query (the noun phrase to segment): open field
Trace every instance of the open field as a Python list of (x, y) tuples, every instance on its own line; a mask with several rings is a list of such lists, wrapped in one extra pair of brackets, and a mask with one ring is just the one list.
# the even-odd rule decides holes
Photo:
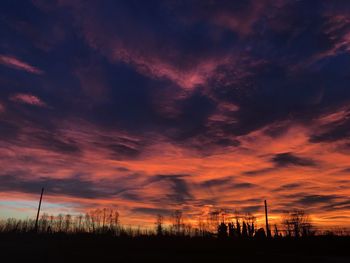
[(194, 237), (196, 238), (182, 237), (162, 237), (150, 236), (128, 237), (116, 237), (105, 235), (83, 234), (35, 234), (25, 233), (21, 234), (3, 233), (0, 237), (0, 244), (3, 262), (124, 262), (350, 262), (350, 237), (343, 237), (335, 236), (331, 237), (321, 236), (297, 239), (285, 239), (258, 240), (254, 239), (240, 240)]

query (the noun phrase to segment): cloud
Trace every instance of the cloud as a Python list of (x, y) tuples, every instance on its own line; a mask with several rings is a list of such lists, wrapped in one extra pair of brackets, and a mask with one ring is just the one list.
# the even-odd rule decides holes
[(262, 210), (262, 205), (258, 205), (254, 206), (246, 206), (241, 208), (240, 211), (243, 213), (256, 213)]
[(32, 140), (33, 143), (41, 146), (48, 150), (50, 150), (65, 154), (78, 154), (80, 153), (80, 149), (77, 142), (72, 139), (66, 138), (63, 136), (57, 133), (42, 131), (36, 132), (33, 132), (31, 135)]
[(0, 103), (0, 114), (4, 112), (5, 112), (5, 106), (4, 105)]
[(324, 35), (328, 38), (329, 42), (330, 48), (318, 54), (314, 57), (313, 62), (321, 61), (341, 53), (350, 51), (350, 22), (348, 18), (349, 11), (345, 7), (342, 11), (338, 10), (337, 12), (333, 13), (329, 10), (325, 11), (326, 22), (324, 26)]
[(43, 71), (27, 63), (16, 58), (16, 57), (4, 55), (0, 55), (0, 64), (13, 68), (24, 71), (34, 74), (40, 75), (44, 73)]
[(232, 187), (234, 189), (246, 189), (255, 187), (255, 185), (254, 184), (245, 182), (246, 183), (236, 183), (232, 184), (231, 188)]
[(25, 172), (16, 172), (18, 174), (0, 175), (0, 180), (1, 184), (0, 189), (2, 191), (17, 191), (26, 193), (30, 193), (37, 194), (42, 187), (44, 187), (47, 194), (52, 195), (66, 195), (75, 197), (88, 198), (92, 198), (111, 197), (113, 193), (108, 185), (104, 185), (104, 189), (100, 187), (98, 189), (95, 183), (91, 181), (85, 180), (78, 177), (64, 178), (53, 178), (43, 177), (35, 179), (24, 178)]
[(232, 178), (230, 177), (227, 177), (225, 178), (212, 179), (208, 180), (205, 181), (200, 184), (203, 187), (209, 187), (224, 186), (232, 182)]
[[(225, 1), (221, 2), (203, 1), (192, 1), (191, 3), (184, 1), (178, 1), (170, 6), (181, 14), (180, 10), (185, 10), (182, 19), (190, 24), (201, 22), (210, 23), (220, 28), (224, 28), (232, 31), (238, 34), (243, 38), (255, 32), (254, 27), (256, 23), (261, 22), (262, 18), (267, 12), (268, 9), (271, 13), (276, 8), (282, 8), (288, 1), (277, 1), (263, 0), (258, 2), (254, 1), (243, 1), (239, 2)], [(195, 9), (190, 5), (194, 3)]]
[(186, 175), (178, 175), (174, 174), (176, 175), (157, 175), (152, 177), (149, 182), (152, 183), (158, 183), (156, 182), (164, 183), (169, 186), (170, 186), (171, 192), (166, 195), (168, 199), (172, 202), (179, 203), (183, 203), (193, 198), (188, 185), (185, 179)]
[[(36, 194), (43, 186), (45, 189), (45, 193), (48, 197), (53, 196), (59, 196), (63, 198), (67, 197), (80, 199), (80, 204), (85, 199), (93, 199), (98, 203), (100, 199), (104, 199), (119, 200), (119, 202), (140, 202), (145, 201), (143, 196), (138, 193), (137, 188), (141, 186), (135, 184), (136, 176), (123, 177), (121, 172), (109, 178), (97, 178), (90, 174), (69, 174), (62, 178), (50, 177), (52, 173), (45, 174), (39, 171), (36, 175), (33, 171), (18, 170), (14, 169), (13, 170), (0, 174), (0, 183), (1, 181), (0, 191), (9, 193), (12, 192), (17, 192), (31, 194)], [(31, 160), (30, 162), (34, 167), (37, 161), (35, 160)], [(57, 203), (63, 203), (63, 200), (56, 200)]]
[(286, 184), (282, 185), (279, 187), (273, 190), (276, 191), (282, 191), (291, 190), (299, 188), (303, 188), (303, 185), (300, 183), (288, 183), (290, 184)]
[(335, 195), (308, 195), (304, 196), (296, 201), (299, 203), (303, 205), (316, 205), (322, 203), (331, 203), (335, 200), (339, 198), (339, 196)]
[(275, 155), (272, 159), (272, 160), (276, 165), (280, 167), (292, 165), (299, 166), (315, 166), (316, 164), (314, 160), (307, 158), (305, 158), (299, 157), (290, 152), (286, 152), (284, 153), (280, 153)]
[[(230, 62), (233, 58), (230, 52), (222, 52), (209, 50), (203, 45), (203, 41), (212, 42), (214, 40), (204, 34), (198, 34), (198, 32), (193, 32), (194, 37), (190, 37), (193, 30), (187, 26), (187, 33), (175, 30), (167, 24), (157, 22), (157, 26), (154, 26), (154, 21), (151, 19), (145, 21), (134, 17), (131, 13), (132, 6), (127, 3), (119, 3), (108, 1), (106, 5), (116, 9), (119, 15), (112, 16), (98, 5), (91, 1), (85, 2), (81, 2), (61, 1), (59, 7), (69, 7), (77, 24), (88, 45), (97, 50), (113, 63), (123, 62), (130, 65), (143, 75), (152, 78), (169, 80), (184, 89), (191, 90), (206, 83), (209, 78), (213, 75), (219, 66)], [(190, 40), (196, 42), (196, 47), (186, 46), (186, 38), (191, 38)], [(143, 45), (137, 45), (138, 37), (143, 38)], [(148, 16), (147, 7), (141, 16)], [(105, 21), (108, 21), (119, 26), (113, 27)], [(184, 27), (180, 22), (176, 22), (178, 26)], [(201, 51), (202, 56), (195, 56)]]
[(18, 94), (11, 95), (9, 99), (12, 101), (24, 104), (26, 104), (41, 107), (47, 107), (47, 104), (44, 102), (38, 97), (34, 95), (22, 93), (16, 93)]
[(171, 215), (173, 211), (169, 209), (156, 208), (142, 207), (136, 207), (131, 210), (136, 213), (140, 213), (154, 216), (158, 215), (169, 216)]
[(350, 172), (350, 167), (345, 167), (347, 168), (344, 168), (337, 172), (342, 173), (349, 174)]
[(270, 173), (268, 172), (272, 172), (276, 169), (274, 168), (264, 168), (255, 170), (244, 171), (243, 174), (247, 175), (252, 176), (263, 174)]
[(136, 159), (142, 152), (143, 147), (144, 149), (144, 141), (121, 136), (119, 137), (115, 137), (103, 135), (95, 143), (96, 146), (104, 148), (109, 150), (111, 158), (118, 160), (119, 159)]
[(18, 135), (20, 128), (12, 122), (10, 121), (4, 120), (0, 120), (0, 140), (9, 141), (10, 141), (15, 138)]
[[(339, 198), (330, 202), (328, 202), (324, 205), (322, 207), (323, 210), (330, 212), (338, 211), (342, 211), (350, 209), (350, 202), (349, 198), (345, 197), (339, 197)], [(347, 218), (347, 215), (344, 215), (340, 214), (340, 216), (346, 216)]]
[(350, 134), (349, 130), (350, 126), (350, 121), (346, 119), (345, 121), (342, 121), (325, 125), (318, 131), (317, 131), (313, 134), (310, 137), (310, 142), (314, 143), (325, 142), (335, 142), (341, 140), (350, 138)]

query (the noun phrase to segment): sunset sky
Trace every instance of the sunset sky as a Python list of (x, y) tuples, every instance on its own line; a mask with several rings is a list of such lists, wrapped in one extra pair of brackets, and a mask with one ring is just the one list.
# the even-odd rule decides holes
[(350, 226), (350, 1), (263, 0), (255, 1), (211, 0), (184, 1), (180, 0), (146, 1), (81, 1), (77, 0), (35, 1), (0, 0), (0, 218), (34, 218), (41, 187), (45, 187), (42, 213), (81, 213), (97, 207), (117, 207), (122, 224), (153, 225), (157, 214), (168, 216), (176, 209), (181, 209), (190, 221), (215, 209), (254, 214), (262, 219), (264, 198), (268, 200), (271, 222), (277, 222), (283, 210), (304, 209), (309, 213), (314, 223), (324, 226)]

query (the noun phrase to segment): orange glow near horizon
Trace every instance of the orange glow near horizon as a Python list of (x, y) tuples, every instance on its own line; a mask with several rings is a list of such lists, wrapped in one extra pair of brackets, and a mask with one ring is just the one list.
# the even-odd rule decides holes
[[(43, 212), (62, 213), (66, 211), (73, 213), (83, 213), (96, 207), (115, 207), (120, 211), (121, 221), (127, 224), (150, 226), (154, 224), (155, 216), (163, 211), (168, 215), (175, 209), (183, 210), (185, 218), (194, 223), (200, 215), (205, 215), (209, 209), (224, 209), (228, 214), (238, 210), (242, 214), (249, 212), (257, 216), (259, 223), (263, 218), (263, 200), (267, 198), (269, 205), (271, 224), (279, 223), (283, 211), (302, 209), (309, 213), (314, 223), (322, 227), (349, 226), (350, 211), (347, 207), (346, 198), (350, 193), (348, 175), (342, 171), (346, 169), (349, 158), (346, 154), (335, 152), (333, 143), (312, 144), (308, 142), (308, 133), (312, 131), (304, 126), (292, 126), (282, 136), (272, 138), (264, 134), (265, 128), (240, 137), (241, 145), (224, 151), (218, 150), (208, 156), (184, 146), (173, 144), (163, 138), (158, 138), (156, 143), (145, 148), (141, 156), (132, 160), (116, 160), (109, 158), (107, 151), (93, 147), (103, 132), (94, 127), (81, 125), (64, 129), (61, 133), (64, 138), (77, 140), (84, 152), (73, 158), (50, 152), (44, 149), (25, 147), (18, 148), (8, 145), (7, 150), (2, 152), (1, 164), (9, 173), (16, 167), (25, 167), (32, 176), (28, 179), (23, 171), (22, 180), (39, 182), (43, 177), (47, 180), (67, 180), (67, 184), (72, 183), (82, 183), (84, 187), (95, 188), (96, 196), (82, 197), (88, 193), (78, 193), (82, 189), (77, 188), (77, 193), (58, 194), (59, 190), (65, 193), (66, 189), (56, 189), (51, 185), (45, 193), (44, 202), (60, 205)], [(284, 165), (277, 165), (271, 161), (272, 156), (292, 152), (306, 160), (313, 160), (317, 158), (318, 165), (292, 163)], [(36, 194), (6, 191), (1, 193), (1, 201), (38, 200)], [(308, 126), (317, 128), (318, 122), (332, 121), (338, 113), (332, 113), (329, 117), (325, 117)], [(26, 161), (26, 156), (34, 157), (41, 161), (29, 165)], [(76, 182), (70, 182), (72, 173), (77, 170), (81, 171)], [(25, 212), (25, 208), (22, 213), (27, 216), (33, 216), (34, 209)], [(125, 136), (119, 133), (110, 136)], [(129, 140), (138, 140), (129, 136)], [(105, 194), (98, 197), (100, 191)], [(10, 161), (12, 166), (5, 165)], [(50, 193), (50, 187), (55, 191)]]

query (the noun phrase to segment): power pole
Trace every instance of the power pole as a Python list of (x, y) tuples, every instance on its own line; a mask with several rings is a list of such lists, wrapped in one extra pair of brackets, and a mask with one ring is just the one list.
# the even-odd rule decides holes
[(45, 188), (42, 188), (40, 198), (38, 209), (36, 218), (35, 227), (35, 232), (37, 232), (38, 228), (38, 223), (40, 212), (42, 200), (44, 189)]
[(268, 216), (267, 202), (268, 201), (264, 200), (265, 208), (265, 213), (266, 229), (266, 234), (269, 239), (271, 236), (270, 229), (269, 231)]

